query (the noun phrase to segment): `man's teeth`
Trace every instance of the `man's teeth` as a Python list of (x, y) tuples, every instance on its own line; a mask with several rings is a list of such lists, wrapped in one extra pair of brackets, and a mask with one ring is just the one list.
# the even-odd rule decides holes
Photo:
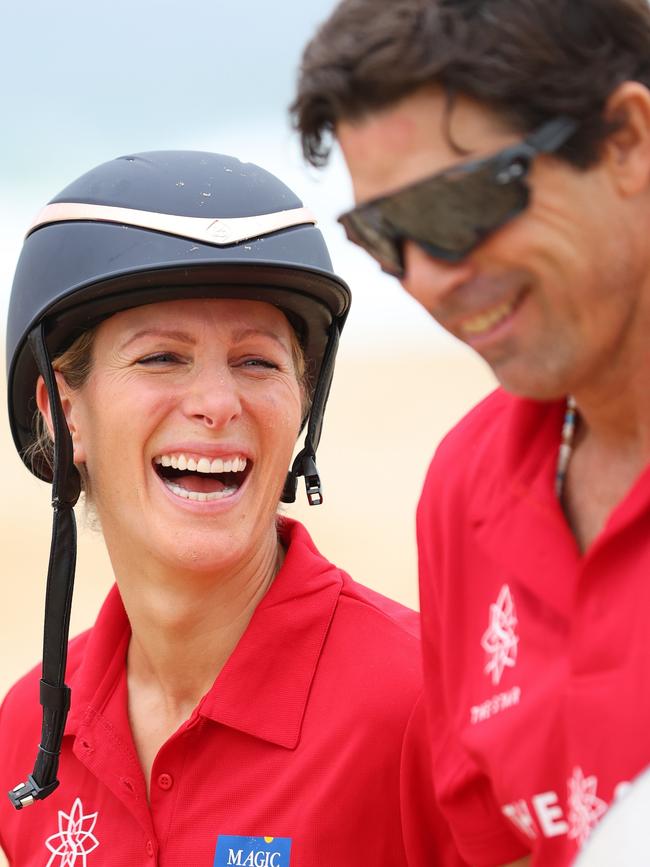
[(212, 501), (221, 499), (229, 496), (237, 491), (237, 487), (226, 487), (219, 491), (211, 492), (207, 493), (188, 490), (176, 484), (169, 480), (164, 480), (167, 487), (174, 494), (186, 499), (196, 501)]
[(476, 335), (488, 331), (501, 321), (511, 314), (515, 306), (515, 302), (508, 302), (499, 305), (486, 312), (464, 321), (460, 324), (460, 331), (465, 334), (470, 335)]
[(230, 459), (224, 460), (220, 458), (210, 459), (206, 457), (202, 457), (197, 460), (194, 458), (187, 458), (184, 454), (174, 455), (165, 455), (156, 456), (153, 462), (164, 467), (169, 467), (183, 471), (192, 471), (202, 473), (218, 473), (241, 472), (245, 470), (247, 463), (247, 459), (243, 457), (235, 457)]

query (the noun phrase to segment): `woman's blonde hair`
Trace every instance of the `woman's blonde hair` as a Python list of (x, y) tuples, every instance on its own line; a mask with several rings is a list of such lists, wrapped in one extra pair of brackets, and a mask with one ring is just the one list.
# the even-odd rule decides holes
[[(86, 381), (92, 369), (92, 357), (97, 325), (81, 334), (68, 349), (53, 361), (52, 366), (56, 372), (60, 372), (69, 387), (76, 390), (82, 387)], [(44, 463), (53, 471), (54, 455), (54, 443), (44, 417), (38, 409), (34, 418), (35, 439), (25, 451), (25, 459), (34, 467)], [(84, 465), (77, 465), (82, 481), (82, 490), (87, 496), (89, 491), (89, 479)]]

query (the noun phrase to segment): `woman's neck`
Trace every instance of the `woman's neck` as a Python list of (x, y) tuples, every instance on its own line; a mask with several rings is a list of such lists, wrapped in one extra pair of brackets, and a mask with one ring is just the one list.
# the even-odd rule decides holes
[(247, 561), (223, 566), (208, 573), (167, 567), (147, 559), (146, 563), (113, 563), (119, 587), (132, 630), (127, 662), (129, 685), (158, 693), (169, 707), (193, 708), (210, 687), (246, 629), (255, 609), (267, 591), (282, 562), (284, 554), (274, 529)]
[(284, 552), (274, 528), (263, 544), (259, 545), (246, 562), (205, 573), (166, 568), (145, 558), (139, 564), (131, 557), (126, 564), (112, 562), (132, 631), (127, 657), (128, 713), (134, 744), (143, 772), (146, 787), (149, 792), (152, 766), (160, 748), (191, 715), (203, 696), (207, 693), (246, 629), (255, 609), (267, 591), (282, 563)]

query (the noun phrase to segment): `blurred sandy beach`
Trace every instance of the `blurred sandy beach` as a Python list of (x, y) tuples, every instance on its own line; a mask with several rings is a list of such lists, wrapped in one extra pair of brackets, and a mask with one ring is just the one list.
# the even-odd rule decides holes
[[(322, 552), (358, 580), (412, 607), (417, 607), (417, 577), (414, 518), (419, 491), (435, 446), (450, 427), (475, 403), (494, 387), (493, 376), (479, 359), (463, 349), (432, 342), (431, 351), (408, 352), (404, 347), (386, 345), (382, 354), (348, 355), (343, 347), (326, 415), (318, 462), (324, 485), (325, 504), (313, 509), (304, 504), (304, 485), (299, 487), (299, 503), (286, 508), (288, 514), (304, 521)], [(3, 589), (3, 600), (0, 610), (0, 691), (3, 696), (13, 681), (40, 660), (42, 617), (51, 517), (48, 487), (32, 478), (15, 454), (3, 408), (0, 431), (0, 442), (5, 470), (5, 496), (0, 500)], [(80, 528), (79, 558), (71, 630), (72, 636), (91, 625), (113, 578), (99, 533), (84, 526), (83, 508), (78, 516)]]
[[(463, 413), (494, 386), (492, 376), (480, 360), (460, 349), (442, 353), (439, 349), (411, 355), (387, 346), (384, 356), (351, 357), (342, 351), (326, 415), (318, 462), (324, 485), (325, 503), (319, 507), (306, 506), (302, 479), (297, 504), (284, 507), (289, 515), (304, 521), (322, 552), (358, 580), (412, 607), (417, 607), (417, 590), (414, 513), (423, 477), (437, 442)], [(16, 455), (6, 421), (4, 390), (0, 437), (5, 476), (5, 496), (0, 499), (3, 589), (3, 602), (0, 608), (0, 691), (3, 695), (12, 682), (40, 659), (42, 611), (50, 532), (49, 487), (30, 476)], [(86, 527), (82, 508), (78, 509), (79, 555), (71, 631), (72, 636), (91, 625), (112, 580), (110, 565), (99, 533)]]

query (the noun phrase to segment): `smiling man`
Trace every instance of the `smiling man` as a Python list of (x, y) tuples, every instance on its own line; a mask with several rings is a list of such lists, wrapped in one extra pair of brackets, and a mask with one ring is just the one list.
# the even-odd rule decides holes
[(293, 112), (307, 158), (316, 165), (325, 163), (333, 136), (339, 142), (351, 175), (357, 207), (340, 218), (350, 239), (367, 250), (440, 324), (486, 359), (502, 386), (463, 420), (438, 449), (425, 483), (418, 515), (425, 664), (437, 793), (464, 858), (477, 867), (508, 865), (569, 865), (613, 800), (650, 761), (647, 614), (650, 604), (650, 395), (650, 244), (650, 9), (644, 0), (344, 0), (305, 50)]

